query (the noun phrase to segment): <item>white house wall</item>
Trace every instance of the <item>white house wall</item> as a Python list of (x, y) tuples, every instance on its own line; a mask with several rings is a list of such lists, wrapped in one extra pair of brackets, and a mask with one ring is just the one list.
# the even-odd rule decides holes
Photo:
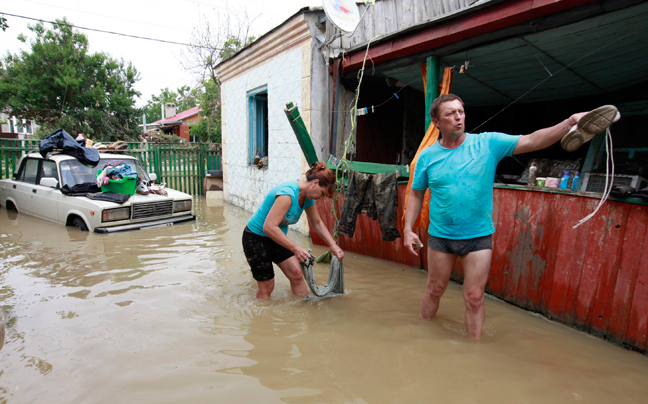
[[(300, 179), (303, 171), (302, 160), (303, 154), (284, 111), (287, 102), (292, 102), (298, 106), (302, 106), (302, 81), (309, 83), (308, 77), (304, 78), (303, 59), (310, 60), (310, 56), (303, 58), (304, 48), (298, 46), (275, 57), (222, 83), (224, 149), (226, 150), (226, 197), (229, 202), (250, 211), (256, 210), (270, 188), (284, 181)], [(247, 97), (248, 91), (267, 85), (268, 105), (268, 168), (260, 169), (249, 164), (249, 127)], [(297, 225), (300, 231), (305, 232), (302, 225)], [(310, 48), (306, 46), (305, 51), (309, 53)]]

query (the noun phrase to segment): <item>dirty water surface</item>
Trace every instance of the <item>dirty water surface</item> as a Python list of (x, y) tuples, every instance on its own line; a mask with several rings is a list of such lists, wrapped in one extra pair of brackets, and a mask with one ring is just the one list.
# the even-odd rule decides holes
[[(451, 284), (443, 299), (437, 320), (423, 321), (418, 313), (427, 275), (421, 270), (350, 253), (345, 256), (345, 296), (308, 302), (292, 296), (286, 278), (280, 273), (271, 301), (255, 301), (255, 286), (240, 246), (241, 233), (250, 213), (226, 203), (208, 206), (204, 198), (196, 198), (197, 221), (166, 227), (107, 235), (87, 233), (0, 209), (0, 306), (6, 327), (0, 350), (0, 403), (445, 403), (645, 403), (648, 396), (648, 358), (491, 298), (486, 301), (487, 316), (482, 341), (472, 341), (465, 336), (461, 285)], [(319, 264), (315, 273), (320, 283), (327, 279), (328, 267)], [(292, 232), (289, 236), (310, 247), (309, 239)], [(322, 246), (311, 246), (318, 255), (326, 251)]]

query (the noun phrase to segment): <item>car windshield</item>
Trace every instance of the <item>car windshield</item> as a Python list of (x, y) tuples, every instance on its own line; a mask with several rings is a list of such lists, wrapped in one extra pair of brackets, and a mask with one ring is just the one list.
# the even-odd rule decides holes
[(67, 185), (70, 187), (79, 184), (91, 182), (95, 183), (97, 174), (102, 171), (107, 164), (112, 163), (115, 165), (122, 163), (129, 165), (134, 170), (135, 170), (140, 178), (145, 181), (149, 181), (150, 179), (147, 173), (138, 160), (132, 159), (117, 160), (113, 159), (101, 159), (95, 167), (86, 166), (77, 160), (67, 160), (60, 163), (61, 179), (63, 185)]

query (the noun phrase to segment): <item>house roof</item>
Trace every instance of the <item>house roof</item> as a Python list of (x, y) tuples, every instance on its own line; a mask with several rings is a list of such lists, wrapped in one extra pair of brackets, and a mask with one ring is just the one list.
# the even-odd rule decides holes
[(294, 14), (278, 25), (268, 31), (226, 59), (222, 60), (215, 66), (216, 70), (220, 70), (221, 66), (231, 60), (234, 59), (251, 48), (275, 34), (288, 24), (297, 16), (304, 14), (309, 10), (323, 10), (323, 7), (307, 6), (300, 9)]
[(198, 114), (202, 110), (199, 106), (194, 107), (176, 114), (176, 115), (160, 120), (153, 122), (148, 125), (155, 125), (164, 124), (179, 123), (185, 120)]
[[(630, 87), (646, 80), (645, 70), (648, 60), (648, 2), (639, 0), (632, 1), (604, 0), (600, 2), (588, 0), (575, 1), (559, 0), (549, 5), (557, 7), (554, 3), (569, 6), (561, 13), (550, 13), (523, 21), (498, 30), (498, 26), (487, 26), (496, 18), (516, 22), (521, 13), (515, 7), (533, 7), (537, 3), (543, 5), (551, 2), (507, 2), (462, 15), (458, 19), (414, 33), (408, 32), (374, 45), (369, 49), (369, 58), (376, 64), (371, 66), (371, 75), (399, 81), (423, 92), (420, 62), (429, 56), (439, 56), (441, 66), (456, 66), (456, 73), (453, 77), (452, 92), (460, 95), (472, 105), (491, 105), (506, 104), (522, 98), (521, 102), (535, 102), (603, 94)], [(354, 70), (364, 58), (366, 47), (347, 55), (345, 59), (345, 76), (350, 78), (358, 75)], [(446, 30), (462, 28), (469, 28), (456, 35), (455, 42), (449, 41)], [(483, 22), (488, 28), (474, 34), (475, 25)], [(459, 68), (467, 63), (469, 68), (462, 75)], [(441, 30), (437, 36), (431, 34)]]

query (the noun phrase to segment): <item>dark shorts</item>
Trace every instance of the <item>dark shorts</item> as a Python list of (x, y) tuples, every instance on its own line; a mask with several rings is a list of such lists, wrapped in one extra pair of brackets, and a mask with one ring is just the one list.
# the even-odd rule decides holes
[(250, 231), (246, 225), (242, 239), (243, 249), (246, 257), (251, 269), (254, 279), (258, 281), (266, 281), (274, 278), (274, 271), (272, 263), (281, 263), (295, 254), (268, 237), (260, 236)]
[(468, 253), (481, 250), (492, 249), (492, 235), (485, 236), (471, 239), (458, 240), (442, 238), (431, 236), (428, 237), (428, 246), (433, 249), (441, 252), (455, 254), (462, 257), (468, 254)]

